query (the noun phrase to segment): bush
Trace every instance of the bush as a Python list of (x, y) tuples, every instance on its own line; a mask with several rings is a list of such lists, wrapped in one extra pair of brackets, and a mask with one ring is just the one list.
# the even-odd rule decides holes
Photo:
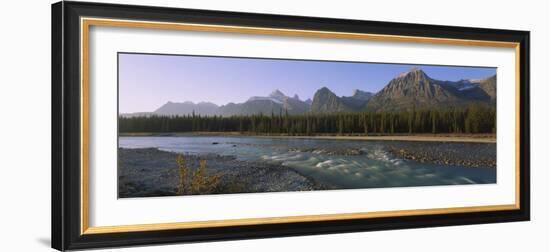
[(199, 167), (192, 172), (191, 176), (189, 176), (190, 170), (187, 166), (184, 156), (180, 154), (177, 156), (176, 161), (178, 167), (179, 175), (179, 181), (177, 191), (177, 195), (185, 195), (206, 194), (210, 194), (214, 192), (217, 188), (219, 183), (219, 175), (208, 175), (207, 172), (206, 160), (199, 160)]

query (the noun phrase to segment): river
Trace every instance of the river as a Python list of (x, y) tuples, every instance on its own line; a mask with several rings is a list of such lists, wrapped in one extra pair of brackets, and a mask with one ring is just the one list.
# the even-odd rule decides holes
[(496, 159), (496, 144), (416, 142), (396, 141), (334, 140), (282, 138), (217, 136), (144, 136), (130, 137), (125, 136), (119, 138), (119, 147), (126, 148), (157, 148), (161, 150), (181, 153), (196, 154), (215, 154), (225, 156), (233, 156), (241, 160), (245, 160), (283, 165), (294, 169), (301, 173), (318, 181), (332, 185), (338, 188), (370, 188), (437, 185), (476, 184), (496, 183), (496, 167), (471, 167), (452, 165), (437, 164), (433, 162), (420, 162), (402, 159), (394, 156), (388, 151), (388, 147), (397, 148), (425, 148), (430, 147), (443, 150), (466, 158), (473, 158)]

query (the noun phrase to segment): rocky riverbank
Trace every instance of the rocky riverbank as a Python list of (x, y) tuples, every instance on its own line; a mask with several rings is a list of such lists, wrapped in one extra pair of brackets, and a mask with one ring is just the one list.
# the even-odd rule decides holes
[(410, 143), (395, 145), (390, 144), (386, 148), (392, 155), (396, 157), (423, 163), (432, 163), (442, 165), (450, 165), (470, 167), (483, 167), (496, 168), (496, 145), (487, 143), (469, 143), (466, 148), (465, 143), (426, 143)]
[[(238, 160), (231, 156), (223, 156), (211, 154), (205, 155), (197, 155), (183, 154), (186, 164), (192, 172), (199, 167), (199, 160), (206, 160), (207, 174), (211, 176), (218, 176), (219, 180), (212, 194), (238, 193), (297, 191), (305, 191), (325, 189), (330, 189), (330, 186), (323, 185), (293, 169), (283, 166), (264, 163)], [(177, 195), (179, 180), (179, 171), (176, 161), (178, 153), (163, 151), (154, 148), (132, 149), (118, 148), (118, 193), (120, 198), (158, 196), (168, 196)]]

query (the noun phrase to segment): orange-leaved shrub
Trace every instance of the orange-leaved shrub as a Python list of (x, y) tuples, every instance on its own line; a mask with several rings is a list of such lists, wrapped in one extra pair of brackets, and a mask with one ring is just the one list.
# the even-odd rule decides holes
[(179, 177), (179, 181), (177, 191), (178, 196), (179, 195), (208, 194), (213, 193), (218, 187), (220, 176), (218, 175), (208, 175), (206, 170), (207, 168), (206, 164), (206, 160), (199, 160), (199, 167), (192, 172), (190, 177), (190, 170), (186, 163), (184, 156), (180, 154), (177, 156), (176, 161), (178, 167)]

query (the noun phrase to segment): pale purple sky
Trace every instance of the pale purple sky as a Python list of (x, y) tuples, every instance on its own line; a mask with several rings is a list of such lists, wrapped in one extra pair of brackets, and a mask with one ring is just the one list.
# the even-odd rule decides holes
[(395, 76), (417, 66), (432, 78), (442, 80), (479, 79), (496, 74), (496, 68), (441, 66), (350, 62), (262, 59), (146, 54), (119, 53), (119, 112), (124, 113), (153, 111), (169, 101), (176, 102), (192, 101), (196, 103), (206, 101), (221, 105), (231, 102), (242, 103), (252, 96), (266, 96), (277, 88), (288, 96), (298, 95), (303, 100), (311, 98), (317, 90), (324, 86), (327, 87), (339, 96), (349, 96), (356, 89), (373, 92), (379, 91)]

